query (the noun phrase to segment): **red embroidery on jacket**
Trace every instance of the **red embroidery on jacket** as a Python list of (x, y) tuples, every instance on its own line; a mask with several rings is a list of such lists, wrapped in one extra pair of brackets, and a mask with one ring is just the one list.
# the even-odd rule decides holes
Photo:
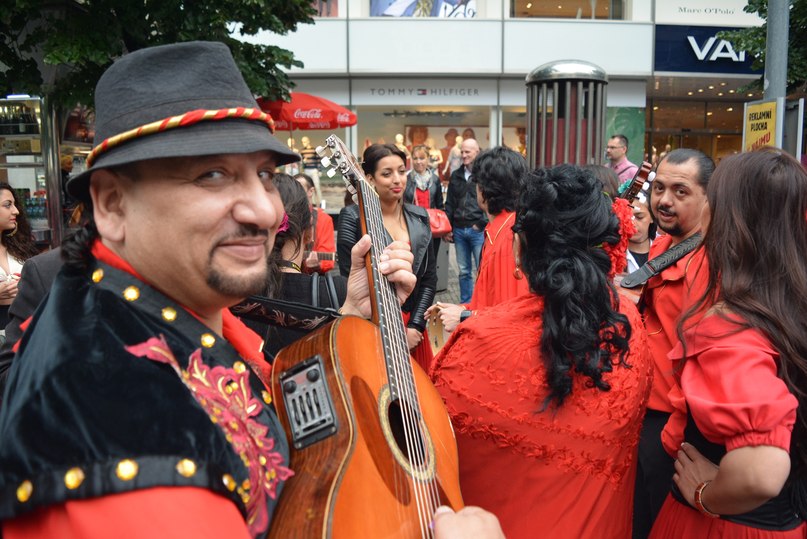
[(182, 381), (218, 427), (222, 429), (227, 439), (241, 458), (249, 473), (248, 483), (236, 487), (247, 509), (247, 521), (251, 534), (255, 536), (265, 532), (269, 523), (266, 496), (276, 499), (278, 484), (293, 475), (293, 471), (283, 465), (283, 456), (274, 450), (274, 440), (267, 436), (269, 428), (254, 419), (262, 409), (261, 401), (253, 397), (248, 378), (249, 369), (240, 373), (222, 366), (210, 367), (202, 361), (201, 349), (197, 349), (190, 355), (188, 369), (183, 371), (164, 338), (152, 338), (143, 343), (125, 348), (129, 353), (161, 363), (171, 365)]

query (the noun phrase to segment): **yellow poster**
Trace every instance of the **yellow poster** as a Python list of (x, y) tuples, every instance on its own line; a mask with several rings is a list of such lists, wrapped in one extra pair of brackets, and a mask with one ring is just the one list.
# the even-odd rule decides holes
[(760, 103), (748, 104), (746, 108), (745, 121), (745, 134), (744, 151), (752, 151), (758, 148), (766, 146), (771, 146), (776, 144), (776, 119), (777, 105), (776, 101), (769, 101)]

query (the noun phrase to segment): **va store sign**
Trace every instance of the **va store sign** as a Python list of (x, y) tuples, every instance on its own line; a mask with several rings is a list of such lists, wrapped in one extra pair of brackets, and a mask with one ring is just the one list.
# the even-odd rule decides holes
[(714, 62), (723, 59), (728, 59), (734, 62), (744, 62), (746, 58), (745, 51), (736, 52), (729, 41), (723, 40), (718, 41), (716, 36), (709, 37), (702, 47), (694, 36), (688, 34), (687, 38), (698, 60)]
[(655, 71), (742, 74), (753, 75), (759, 73), (751, 68), (752, 60), (744, 51), (735, 50), (730, 42), (717, 37), (718, 32), (732, 30), (736, 28), (688, 26), (656, 25)]

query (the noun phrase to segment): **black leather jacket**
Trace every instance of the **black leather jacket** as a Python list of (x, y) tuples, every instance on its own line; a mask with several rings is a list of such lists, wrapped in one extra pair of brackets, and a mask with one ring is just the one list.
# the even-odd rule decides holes
[[(436, 264), (430, 245), (432, 239), (428, 215), (424, 208), (404, 203), (404, 213), (409, 233), (411, 248), (414, 256), (413, 271), (417, 278), (416, 287), (403, 305), (401, 310), (411, 313), (408, 327), (417, 329), (422, 332), (426, 326), (424, 315), (426, 310), (433, 302), (437, 283)], [(361, 236), (358, 206), (353, 205), (344, 208), (340, 213), (338, 224), (337, 243), (337, 251), (340, 273), (344, 276), (349, 276), (351, 261), (350, 251)], [(392, 243), (392, 238), (387, 234), (387, 243)]]
[(451, 174), (445, 204), (445, 210), (448, 218), (453, 228), (469, 228), (476, 225), (479, 231), (483, 230), (488, 223), (484, 213), (479, 207), (476, 192), (476, 184), (472, 180), (466, 180), (464, 175), (465, 167), (460, 167)]
[[(431, 174), (429, 186), (430, 202), (429, 208), (443, 209), (444, 206), (442, 190), (442, 186), (440, 181), (435, 174)], [(410, 171), (407, 175), (407, 183), (404, 192), (403, 199), (405, 203), (419, 205), (415, 200), (416, 181), (414, 178), (414, 172)]]

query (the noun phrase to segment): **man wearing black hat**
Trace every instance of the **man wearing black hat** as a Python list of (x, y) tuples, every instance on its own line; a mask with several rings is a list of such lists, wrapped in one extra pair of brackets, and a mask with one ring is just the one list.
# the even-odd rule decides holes
[[(224, 44), (196, 42), (149, 48), (124, 56), (105, 72), (96, 89), (96, 141), (85, 172), (68, 183), (70, 194), (83, 201), (93, 216), (88, 225), (63, 245), (64, 267), (24, 334), (10, 375), (0, 418), (0, 517), (4, 537), (256, 537), (265, 535), (283, 483), (290, 475), (288, 445), (272, 408), (267, 386), (269, 367), (261, 355), (262, 341), (231, 315), (226, 308), (263, 288), (274, 236), (286, 215), (272, 181), (274, 168), (299, 158), (270, 134), (271, 119), (259, 109)], [(353, 266), (343, 313), (369, 315), (369, 302), (363, 256), (371, 247), (367, 236), (352, 250)], [(415, 285), (407, 246), (393, 243), (381, 269), (405, 297)]]

